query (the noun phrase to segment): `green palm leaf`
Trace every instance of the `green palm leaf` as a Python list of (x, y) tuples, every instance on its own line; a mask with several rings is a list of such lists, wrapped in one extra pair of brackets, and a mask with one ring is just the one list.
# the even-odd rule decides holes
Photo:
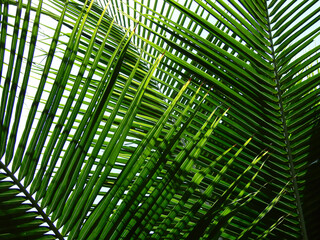
[[(218, 144), (255, 133), (252, 149), (266, 147), (270, 149), (270, 157), (266, 164), (269, 172), (264, 177), (266, 182), (272, 180), (269, 189), (278, 193), (287, 181), (291, 181), (290, 189), (280, 201), (283, 207), (274, 213), (274, 221), (282, 217), (280, 212), (290, 213), (272, 233), (278, 238), (316, 238), (315, 217), (306, 209), (302, 209), (310, 202), (318, 210), (314, 203), (318, 201), (316, 194), (308, 193), (307, 189), (318, 184), (309, 181), (310, 177), (315, 180), (313, 167), (318, 166), (317, 147), (319, 142), (315, 136), (318, 128), (318, 103), (317, 94), (319, 74), (319, 48), (319, 5), (317, 1), (262, 1), (258, 2), (252, 1), (187, 1), (183, 3), (171, 0), (166, 2), (161, 11), (150, 1), (136, 2), (143, 10), (138, 8), (132, 9), (139, 16), (146, 33), (138, 35), (136, 42), (139, 43), (138, 38), (142, 39), (151, 34), (158, 40), (157, 45), (172, 51), (175, 56), (170, 57), (170, 64), (180, 66), (185, 71), (216, 87), (215, 99), (223, 104), (232, 106), (221, 128), (217, 129), (223, 137), (215, 140)], [(130, 21), (136, 21), (126, 11), (127, 2), (122, 1), (122, 6), (112, 13), (119, 18), (122, 14), (122, 9)], [(260, 234), (257, 229), (249, 238)], [(204, 69), (211, 76), (199, 71)], [(172, 73), (179, 74), (179, 70), (175, 71), (172, 68)]]
[(8, 1), (1, 1), (0, 73), (1, 77), (0, 134), (1, 177), (0, 186), (0, 221), (7, 224), (0, 227), (0, 236), (4, 239), (18, 238), (123, 239), (316, 239), (319, 234), (319, 186), (319, 58), (320, 8), (319, 1), (268, 1), (219, 0), (95, 1)]

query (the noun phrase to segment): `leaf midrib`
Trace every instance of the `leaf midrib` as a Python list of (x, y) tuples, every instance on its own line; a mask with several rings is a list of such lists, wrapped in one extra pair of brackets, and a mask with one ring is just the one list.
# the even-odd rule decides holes
[(23, 185), (21, 183), (7, 167), (8, 166), (4, 165), (0, 160), (0, 168), (2, 168), (6, 173), (19, 188), (19, 189), (26, 197), (31, 203), (34, 208), (36, 208), (36, 209), (38, 213), (49, 226), (50, 230), (52, 230), (57, 238), (61, 240), (63, 240), (64, 239), (56, 227), (48, 216), (33, 198)]
[(295, 201), (296, 203), (298, 216), (301, 228), (302, 240), (308, 240), (304, 217), (302, 207), (298, 186), (296, 178), (296, 172), (294, 166), (291, 145), (289, 135), (286, 122), (286, 117), (283, 105), (282, 94), (279, 74), (277, 61), (275, 52), (274, 48), (273, 37), (271, 31), (270, 15), (268, 11), (267, 5), (266, 3), (267, 15), (267, 23), (271, 52), (271, 56), (273, 60), (272, 63), (274, 67), (274, 73), (275, 77), (274, 79), (276, 83), (276, 89), (277, 93), (276, 95), (278, 99), (282, 124), (281, 125), (283, 129), (283, 134), (286, 148), (287, 152), (287, 157), (289, 164), (291, 178), (290, 180), (292, 183), (295, 196)]

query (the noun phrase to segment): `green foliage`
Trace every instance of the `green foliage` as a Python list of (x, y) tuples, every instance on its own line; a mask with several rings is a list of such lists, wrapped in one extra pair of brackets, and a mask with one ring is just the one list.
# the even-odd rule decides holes
[(37, 239), (224, 239), (317, 239), (320, 227), (316, 217), (319, 212), (319, 94), (319, 35), (320, 5), (318, 1), (287, 1), (199, 0), (131, 1), (35, 1), (1, 1), (0, 73), (1, 77), (0, 131), (0, 239), (30, 238)]

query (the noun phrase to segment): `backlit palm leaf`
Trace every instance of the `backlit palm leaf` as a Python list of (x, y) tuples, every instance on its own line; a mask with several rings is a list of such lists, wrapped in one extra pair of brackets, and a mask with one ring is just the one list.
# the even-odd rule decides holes
[[(319, 210), (318, 178), (319, 168), (318, 132), (319, 36), (319, 1), (203, 1), (199, 0), (187, 1), (112, 1), (1, 1), (1, 47), (0, 51), (1, 83), (0, 121), (1, 125), (1, 209), (10, 209), (0, 215), (10, 218), (10, 224), (16, 221), (18, 228), (1, 227), (0, 237), (37, 236), (76, 239), (220, 239), (256, 239), (264, 237), (272, 239), (314, 239), (320, 234), (315, 212)], [(32, 216), (25, 211), (32, 208), (36, 214)], [(19, 191), (23, 196), (17, 197)]]
[[(110, 12), (125, 24), (139, 19), (138, 35), (134, 41), (140, 46), (142, 39), (148, 37), (156, 43), (155, 49), (162, 52), (161, 48), (173, 53), (171, 57), (168, 53), (162, 62), (172, 66), (171, 71), (172, 75), (187, 72), (214, 86), (214, 96), (220, 103), (232, 106), (219, 131), (222, 137), (215, 139), (216, 144), (233, 141), (241, 137), (255, 134), (252, 146), (270, 148), (270, 157), (266, 164), (267, 172), (265, 180), (272, 181), (267, 189), (278, 193), (287, 181), (291, 181), (290, 189), (280, 201), (279, 213), (274, 212), (275, 221), (281, 217), (280, 211), (291, 214), (274, 230), (277, 239), (282, 238), (307, 239), (307, 235), (312, 239), (317, 237), (316, 221), (308, 207), (314, 206), (313, 211), (318, 211), (319, 193), (311, 193), (310, 189), (317, 186), (316, 167), (318, 170), (318, 140), (316, 136), (318, 131), (319, 51), (319, 1), (183, 1), (167, 0), (160, 8), (151, 1), (134, 1), (136, 7), (132, 8), (127, 1), (115, 2), (110, 7)], [(167, 75), (162, 75), (169, 82), (173, 80)], [(240, 232), (236, 228), (229, 231)], [(259, 235), (259, 230), (251, 236)], [(164, 63), (162, 69), (168, 68)], [(127, 17), (122, 21), (123, 14)]]

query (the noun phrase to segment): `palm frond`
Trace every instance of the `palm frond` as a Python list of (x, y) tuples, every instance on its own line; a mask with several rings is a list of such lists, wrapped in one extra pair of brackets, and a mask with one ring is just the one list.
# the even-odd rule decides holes
[[(232, 107), (222, 124), (217, 130), (220, 138), (215, 140), (217, 145), (232, 141), (239, 143), (236, 139), (255, 134), (255, 138), (250, 146), (251, 154), (247, 148), (246, 152), (252, 159), (254, 151), (267, 147), (270, 151), (270, 157), (266, 164), (267, 173), (263, 176), (267, 182), (272, 181), (267, 191), (280, 192), (286, 182), (291, 181), (290, 189), (280, 201), (282, 206), (274, 220), (282, 218), (281, 212), (290, 214), (275, 230), (274, 236), (284, 238), (314, 238), (317, 234), (316, 221), (310, 211), (303, 209), (311, 199), (305, 188), (309, 188), (310, 184), (316, 188), (317, 184), (308, 180), (314, 174), (312, 168), (317, 166), (318, 144), (315, 136), (318, 129), (319, 111), (318, 107), (319, 51), (319, 3), (315, 1), (306, 2), (302, 1), (199, 1), (163, 1), (162, 9), (151, 1), (135, 1), (135, 7), (126, 1), (114, 2), (109, 11), (117, 18), (127, 17), (123, 24), (139, 20), (141, 29), (136, 36), (135, 43), (141, 45), (141, 39), (152, 36), (156, 46), (149, 52), (166, 50), (173, 55), (167, 54), (160, 69), (170, 69), (172, 75), (188, 72), (215, 89), (212, 94), (218, 103)], [(168, 74), (163, 74), (163, 80), (172, 81)], [(313, 203), (318, 202), (316, 195), (312, 194)], [(274, 197), (268, 194), (269, 201)], [(306, 217), (304, 211), (308, 212)]]
[(318, 1), (281, 1), (203, 0), (127, 1), (9, 1), (1, 1), (0, 73), (1, 77), (0, 135), (1, 171), (1, 218), (9, 216), (16, 228), (1, 227), (2, 238), (29, 237), (84, 239), (260, 239), (314, 239), (320, 234), (315, 212), (319, 211), (318, 177), (319, 169), (318, 123), (319, 119), (319, 34), (320, 6)]

